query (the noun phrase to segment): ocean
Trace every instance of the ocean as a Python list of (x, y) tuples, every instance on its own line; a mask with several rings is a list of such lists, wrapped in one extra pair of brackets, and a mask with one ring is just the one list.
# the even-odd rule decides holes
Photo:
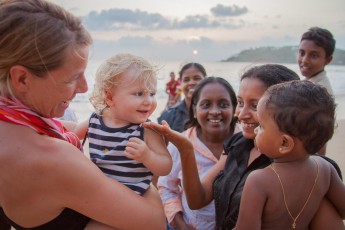
[[(199, 62), (205, 67), (208, 76), (212, 76), (221, 77), (227, 80), (233, 87), (236, 93), (239, 86), (239, 80), (242, 73), (247, 69), (254, 65), (263, 63), (233, 62)], [(166, 82), (170, 79), (169, 74), (173, 70), (178, 77), (178, 72), (183, 65), (187, 63), (177, 62), (151, 61), (158, 69), (157, 99), (158, 103), (157, 109), (152, 116), (151, 120), (155, 121), (164, 108), (167, 99), (167, 95), (164, 91)], [(89, 117), (93, 109), (89, 102), (88, 98), (93, 88), (94, 79), (97, 69), (101, 63), (101, 61), (90, 60), (85, 73), (89, 88), (88, 92), (85, 94), (78, 94), (72, 102), (70, 106), (75, 112), (79, 121), (86, 119)], [(337, 119), (345, 119), (345, 65), (328, 65), (326, 68), (327, 74), (330, 80), (334, 93), (337, 105)], [(297, 64), (282, 64), (287, 67), (299, 74), (299, 69)]]

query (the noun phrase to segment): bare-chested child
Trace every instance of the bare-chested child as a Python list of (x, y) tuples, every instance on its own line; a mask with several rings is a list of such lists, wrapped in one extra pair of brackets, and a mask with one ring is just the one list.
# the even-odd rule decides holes
[(294, 81), (270, 87), (259, 101), (257, 109), (260, 126), (256, 128), (256, 136), (255, 140), (258, 150), (274, 160), (271, 165), (263, 169), (256, 170), (249, 175), (245, 184), (241, 201), (239, 217), (236, 226), (236, 230), (251, 229), (307, 229), (324, 196), (331, 201), (341, 216), (345, 218), (345, 187), (333, 166), (322, 158), (312, 155), (332, 137), (335, 124), (335, 105), (333, 97), (328, 94), (325, 88), (307, 81)]

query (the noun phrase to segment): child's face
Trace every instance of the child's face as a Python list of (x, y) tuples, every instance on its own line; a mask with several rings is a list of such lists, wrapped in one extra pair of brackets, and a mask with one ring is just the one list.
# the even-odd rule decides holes
[(122, 83), (113, 89), (108, 98), (107, 103), (111, 112), (112, 119), (115, 119), (118, 124), (126, 125), (130, 123), (138, 124), (146, 121), (152, 113), (153, 113), (157, 106), (157, 102), (155, 97), (156, 93), (156, 80), (152, 80), (149, 85), (154, 87), (148, 87), (147, 81), (146, 84), (140, 80), (127, 83), (125, 79)]
[(204, 86), (200, 93), (200, 97), (194, 109), (194, 113), (201, 127), (203, 134), (218, 135), (223, 134), (227, 135), (231, 129), (229, 129), (233, 116), (233, 107), (230, 96), (228, 92), (222, 84), (218, 83), (211, 83)]
[(332, 59), (332, 56), (328, 57), (326, 57), (326, 53), (323, 47), (321, 47), (315, 44), (314, 41), (310, 40), (303, 40), (300, 42), (299, 49), (297, 59), (298, 64), (302, 75), (307, 78), (311, 78), (312, 77), (316, 74), (323, 70), (325, 65), (329, 64)]
[(237, 116), (241, 124), (243, 136), (249, 139), (254, 139), (255, 137), (254, 129), (259, 125), (257, 115), (257, 106), (260, 99), (266, 90), (267, 88), (265, 84), (261, 81), (255, 78), (246, 78), (241, 81), (237, 97), (238, 102), (235, 113)]
[(256, 137), (255, 138), (255, 143), (260, 152), (266, 155), (271, 158), (274, 158), (281, 155), (279, 152), (279, 148), (281, 147), (282, 141), (281, 143), (282, 138), (281, 138), (283, 133), (280, 131), (270, 112), (266, 108), (264, 104), (267, 98), (263, 97), (259, 102), (257, 108), (258, 120), (260, 124), (255, 130)]

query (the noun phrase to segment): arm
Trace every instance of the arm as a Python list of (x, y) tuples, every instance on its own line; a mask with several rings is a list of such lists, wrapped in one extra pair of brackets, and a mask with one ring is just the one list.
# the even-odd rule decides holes
[(329, 166), (331, 172), (330, 181), (330, 185), (326, 195), (327, 199), (332, 203), (340, 215), (342, 219), (345, 219), (345, 195), (344, 197), (345, 191), (345, 186), (343, 182), (341, 180), (338, 174), (333, 166), (327, 162)]
[(145, 165), (156, 175), (160, 176), (164, 176), (169, 174), (172, 168), (173, 162), (170, 154), (166, 146), (165, 140), (164, 140), (162, 136), (155, 132), (151, 130), (147, 129), (145, 129), (144, 140), (148, 146), (152, 154), (151, 153), (151, 158)]
[[(68, 207), (77, 211), (97, 221), (116, 228), (123, 229), (164, 229), (165, 225), (165, 218), (161, 203), (157, 192), (153, 189), (147, 191), (143, 196), (149, 196), (150, 198), (139, 196), (122, 184), (112, 179), (108, 178), (91, 162), (68, 144), (64, 149), (60, 149), (59, 153), (64, 156), (59, 156), (59, 160), (54, 165), (54, 171), (49, 177), (52, 184), (50, 187), (53, 194), (57, 194), (57, 202), (61, 202), (61, 207)], [(65, 159), (63, 163), (59, 163), (61, 158)]]
[(192, 226), (188, 225), (184, 220), (183, 218), (183, 214), (182, 212), (178, 212), (175, 216), (173, 221), (174, 225), (179, 230), (193, 230)]
[(182, 190), (179, 186), (181, 182), (179, 175), (181, 171), (181, 166), (179, 158), (179, 154), (178, 151), (174, 145), (171, 144), (167, 147), (172, 157), (173, 162), (173, 166), (171, 172), (167, 176), (159, 177), (157, 185), (163, 205), (168, 222), (173, 226), (176, 226), (179, 230), (185, 223), (183, 217), (183, 210), (181, 198), (182, 194)]
[(128, 158), (136, 160), (143, 163), (152, 173), (158, 176), (162, 176), (167, 175), (170, 171), (172, 166), (172, 162), (171, 157), (166, 147), (166, 145), (162, 137), (156, 133), (151, 130), (145, 129), (144, 142), (138, 138), (130, 138), (128, 142), (125, 150), (125, 154)]
[(261, 229), (263, 209), (267, 200), (266, 198), (267, 196), (264, 191), (261, 180), (262, 172), (258, 171), (250, 173), (246, 180), (242, 194), (239, 212), (239, 216), (236, 225), (235, 229), (242, 230), (253, 230), (257, 229), (257, 230)]
[(84, 139), (88, 128), (89, 121), (88, 119), (84, 121), (79, 123), (73, 122), (74, 121), (59, 120), (67, 130), (74, 132), (79, 138), (80, 139)]
[(180, 133), (170, 129), (169, 125), (164, 121), (161, 123), (164, 125), (160, 125), (150, 122), (144, 123), (143, 126), (149, 128), (163, 135), (178, 148), (180, 154), (182, 170), (183, 181), (183, 185), (186, 195), (189, 206), (192, 209), (197, 209), (201, 208), (210, 203), (213, 199), (212, 188), (213, 182), (216, 176), (221, 169), (223, 169), (225, 162), (225, 156), (221, 158), (219, 162), (213, 167), (205, 177), (202, 182), (200, 180), (195, 159), (193, 146), (186, 136)]
[(326, 198), (324, 196), (324, 199), (322, 200), (317, 212), (313, 218), (309, 226), (309, 229), (314, 230), (322, 230), (326, 229), (339, 230), (344, 230), (345, 228), (345, 227), (344, 223), (339, 214), (332, 203)]
[[(116, 230), (117, 228), (112, 227), (93, 220), (91, 220), (84, 229), (85, 230)], [(156, 200), (157, 194), (156, 196), (157, 191), (152, 186), (142, 195), (148, 199), (153, 201)]]

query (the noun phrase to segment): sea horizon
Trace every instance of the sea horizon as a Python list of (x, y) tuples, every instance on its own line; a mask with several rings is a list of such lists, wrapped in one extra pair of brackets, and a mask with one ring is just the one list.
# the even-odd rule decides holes
[[(221, 77), (227, 80), (231, 84), (237, 94), (237, 92), (239, 85), (239, 80), (242, 73), (247, 69), (255, 65), (263, 64), (265, 63), (235, 62), (197, 62), (204, 66), (208, 76), (212, 76)], [(189, 61), (184, 61), (180, 62), (176, 61), (150, 61), (157, 67), (157, 92), (156, 97), (158, 102), (158, 106), (151, 118), (154, 122), (164, 108), (169, 95), (165, 94), (165, 85), (170, 79), (169, 75), (171, 71), (174, 71), (177, 77), (180, 68)], [(89, 117), (93, 109), (92, 105), (89, 102), (89, 96), (93, 89), (94, 79), (96, 72), (102, 61), (98, 61), (90, 60), (87, 68), (85, 72), (86, 79), (89, 87), (88, 91), (84, 94), (78, 94), (72, 102), (70, 106), (75, 113), (79, 121), (81, 121)], [(335, 98), (337, 105), (337, 119), (345, 119), (345, 65), (327, 65), (325, 69), (330, 80), (334, 93)], [(301, 75), (297, 64), (286, 64), (280, 63), (294, 71), (303, 79)], [(80, 106), (84, 107), (86, 108), (80, 108)]]

